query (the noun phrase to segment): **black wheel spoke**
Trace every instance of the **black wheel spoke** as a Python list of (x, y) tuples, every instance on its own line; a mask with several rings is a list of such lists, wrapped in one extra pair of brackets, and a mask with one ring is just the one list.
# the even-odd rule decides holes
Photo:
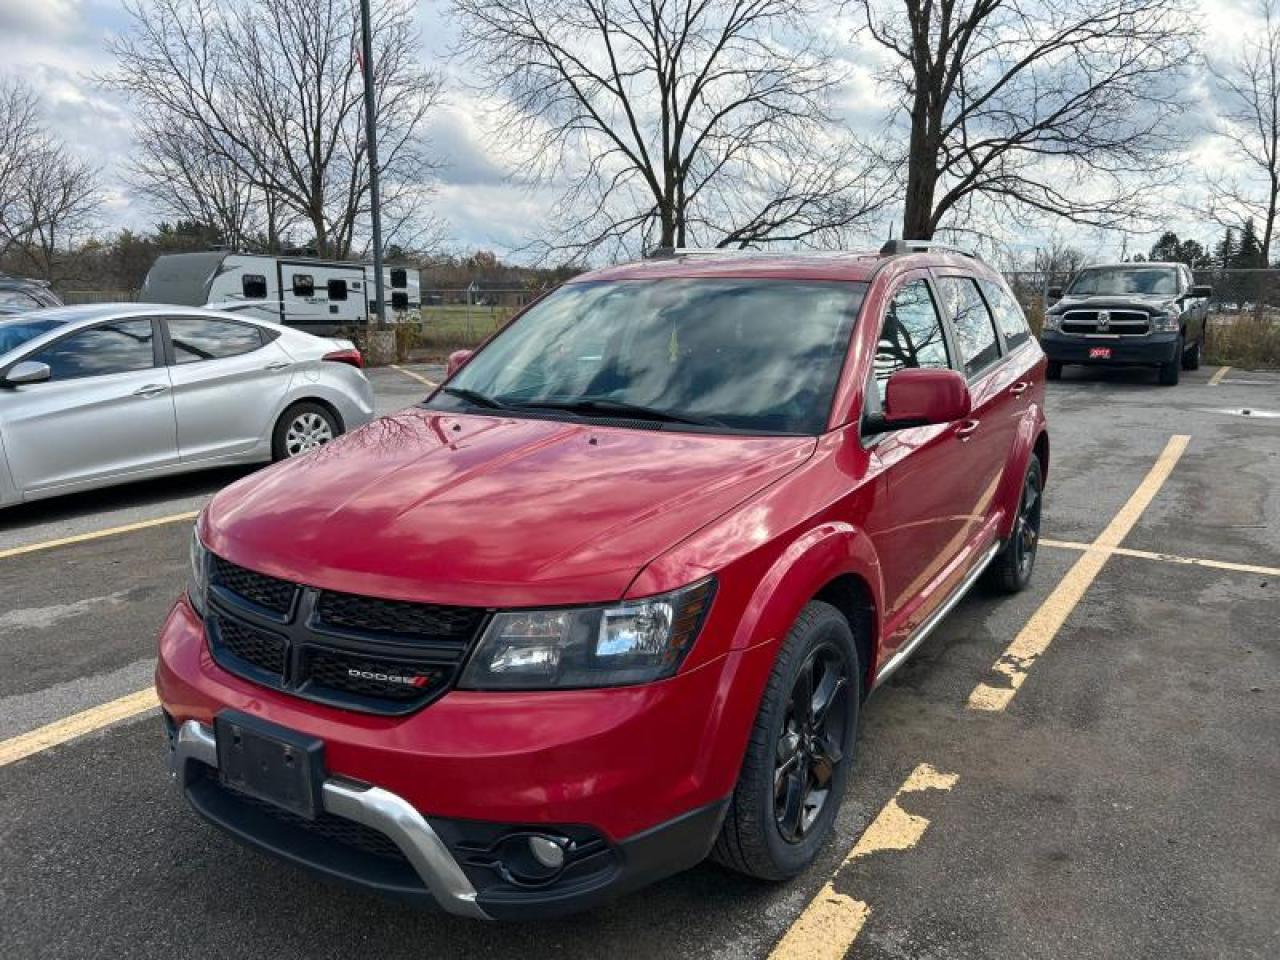
[(802, 836), (807, 787), (806, 778), (800, 770), (794, 769), (784, 778), (781, 805), (778, 814), (778, 823), (784, 837), (797, 842)]
[(813, 716), (813, 699), (814, 689), (813, 684), (815, 664), (814, 657), (810, 657), (802, 666), (792, 694), (793, 713), (796, 723), (802, 727), (810, 723)]
[(836, 701), (847, 684), (847, 679), (829, 668), (825, 673), (815, 693), (813, 709), (813, 720), (815, 727), (821, 727), (825, 722), (832, 706)]

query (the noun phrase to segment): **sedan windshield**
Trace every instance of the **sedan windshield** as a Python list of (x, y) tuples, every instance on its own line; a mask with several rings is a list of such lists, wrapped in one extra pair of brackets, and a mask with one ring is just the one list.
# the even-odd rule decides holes
[(1112, 267), (1086, 270), (1080, 273), (1066, 293), (1070, 296), (1118, 295), (1136, 294), (1143, 295), (1176, 295), (1178, 291), (1177, 270), (1166, 267)]
[(43, 319), (26, 321), (19, 320), (7, 321), (0, 321), (0, 356), (41, 335), (55, 328), (65, 322), (64, 320)]
[(547, 297), (489, 343), (431, 402), (442, 408), (514, 408), (590, 417), (648, 419), (694, 427), (768, 433), (820, 433), (825, 429), (833, 394), (867, 285), (863, 283), (740, 279), (660, 279), (569, 284)]

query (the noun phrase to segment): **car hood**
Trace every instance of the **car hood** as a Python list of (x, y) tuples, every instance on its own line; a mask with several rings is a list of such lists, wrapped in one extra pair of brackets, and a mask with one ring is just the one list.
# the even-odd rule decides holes
[(1103, 295), (1083, 297), (1065, 297), (1056, 302), (1049, 310), (1053, 313), (1062, 313), (1068, 310), (1129, 309), (1135, 308), (1157, 312), (1176, 307), (1177, 297), (1165, 295), (1125, 294), (1123, 295)]
[(200, 533), (210, 550), (230, 561), (274, 576), (326, 589), (425, 602), (491, 606), (544, 605), (609, 601), (622, 597), (638, 572), (655, 557), (805, 461), (817, 443), (809, 437), (755, 437), (622, 428), (563, 421), (439, 413), (417, 408), (378, 420), (316, 452), (248, 476), (215, 496), (205, 513)]

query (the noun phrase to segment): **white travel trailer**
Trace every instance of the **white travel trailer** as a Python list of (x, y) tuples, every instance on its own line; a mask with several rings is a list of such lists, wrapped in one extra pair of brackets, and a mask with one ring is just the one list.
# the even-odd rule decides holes
[[(144, 302), (215, 307), (245, 312), (260, 318), (322, 334), (370, 321), (374, 306), (373, 266), (351, 262), (215, 251), (160, 255), (148, 274), (139, 299)], [(383, 268), (388, 320), (403, 319), (406, 313), (416, 314), (420, 306), (420, 277), (417, 271), (397, 266)]]

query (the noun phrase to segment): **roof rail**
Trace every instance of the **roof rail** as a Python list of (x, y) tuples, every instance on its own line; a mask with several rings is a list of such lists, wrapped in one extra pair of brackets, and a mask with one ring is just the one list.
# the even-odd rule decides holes
[(658, 246), (645, 251), (643, 259), (664, 259), (685, 256), (712, 256), (735, 255), (758, 253), (760, 252), (755, 250), (734, 248), (701, 248), (666, 246)]
[(974, 251), (943, 242), (931, 241), (896, 239), (891, 239), (884, 244), (880, 250), (880, 256), (893, 256), (932, 251), (950, 252), (981, 261), (981, 256)]

